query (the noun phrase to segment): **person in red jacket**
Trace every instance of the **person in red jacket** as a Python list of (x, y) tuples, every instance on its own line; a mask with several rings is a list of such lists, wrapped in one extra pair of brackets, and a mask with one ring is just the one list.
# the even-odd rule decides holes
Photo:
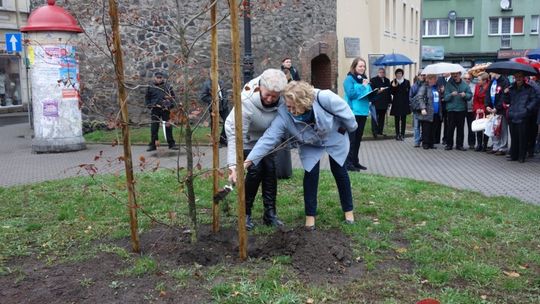
[[(486, 95), (489, 85), (489, 74), (485, 72), (481, 72), (477, 77), (477, 86), (476, 84), (473, 100), (473, 113), (475, 113), (477, 117), (482, 117), (486, 115), (485, 101)], [(476, 134), (476, 139), (477, 145), (475, 149), (478, 152), (487, 150), (487, 145), (489, 137), (484, 134), (484, 131), (477, 131)]]

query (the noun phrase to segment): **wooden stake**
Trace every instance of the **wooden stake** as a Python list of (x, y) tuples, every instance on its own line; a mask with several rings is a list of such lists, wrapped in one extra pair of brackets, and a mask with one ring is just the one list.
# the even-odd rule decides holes
[(241, 64), (240, 57), (240, 50), (238, 12), (238, 3), (233, 0), (228, 0), (230, 12), (231, 26), (232, 63), (233, 71), (233, 90), (232, 95), (234, 104), (235, 126), (236, 152), (237, 191), (238, 199), (238, 227), (239, 249), (239, 255), (241, 260), (247, 259), (247, 234), (245, 224), (245, 202), (244, 166), (242, 128), (242, 107), (240, 94), (242, 87), (240, 71)]
[[(219, 166), (219, 139), (220, 141), (219, 122), (220, 117), (219, 112), (219, 102), (218, 86), (219, 82), (218, 69), (218, 53), (217, 20), (217, 2), (215, 2), (210, 11), (211, 17), (211, 77), (212, 109), (211, 113), (212, 117), (212, 127), (211, 125), (213, 144), (213, 198), (218, 193), (219, 183), (219, 178), (218, 174)], [(220, 227), (219, 208), (218, 202), (214, 200), (212, 207), (212, 212), (213, 218), (212, 227), (214, 233), (218, 232)], [(210, 3), (214, 2), (216, 0), (210, 0)]]
[(118, 11), (116, 0), (109, 0), (109, 13), (111, 20), (114, 51), (115, 72), (117, 77), (118, 94), (118, 100), (121, 111), (122, 125), (122, 130), (124, 157), (126, 176), (126, 184), (128, 192), (128, 210), (130, 222), (131, 238), (132, 250), (135, 252), (140, 252), (140, 246), (138, 232), (137, 207), (133, 171), (131, 148), (130, 142), (129, 119), (128, 107), (126, 97), (127, 96), (124, 84), (124, 71), (119, 28)]

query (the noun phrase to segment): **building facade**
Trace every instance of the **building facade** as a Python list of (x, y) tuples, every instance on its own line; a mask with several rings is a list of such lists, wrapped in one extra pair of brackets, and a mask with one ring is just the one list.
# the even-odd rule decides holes
[(337, 0), (337, 34), (338, 38), (339, 74), (338, 81), (341, 95), (343, 89), (341, 85), (349, 70), (353, 59), (358, 56), (363, 57), (368, 65), (368, 72), (372, 77), (376, 75), (377, 69), (372, 63), (384, 54), (397, 53), (405, 55), (415, 62), (413, 65), (390, 67), (386, 68), (387, 77), (392, 79), (396, 68), (403, 68), (405, 72), (405, 78), (412, 80), (418, 71), (420, 59), (420, 38), (419, 34), (421, 10), (421, 0), (373, 0), (359, 1)]
[(468, 68), (479, 63), (496, 61), (526, 55), (528, 50), (538, 48), (540, 43), (539, 36), (540, 25), (539, 21), (540, 9), (539, 0), (477, 0), (473, 1), (461, 0), (423, 0), (422, 29), (422, 57), (424, 65), (434, 62), (443, 61), (459, 63)]
[[(25, 0), (0, 0), (0, 95), (0, 111), (4, 111), (19, 110), (28, 105), (29, 101), (29, 95), (28, 76), (25, 63), (24, 49), (20, 52), (8, 52), (6, 43), (10, 44), (15, 42), (6, 41), (6, 33), (18, 33), (20, 28), (25, 25), (29, 12), (29, 1)], [(22, 40), (17, 42), (22, 44)]]
[[(312, 0), (308, 1), (288, 0), (281, 1), (251, 0), (252, 10), (249, 14), (251, 24), (254, 76), (269, 68), (280, 68), (282, 58), (291, 57), (294, 65), (299, 71), (301, 78), (322, 89), (330, 89), (341, 94), (343, 80), (354, 57), (363, 56), (371, 67), (369, 73), (374, 76), (377, 69), (371, 65), (380, 55), (394, 52), (406, 55), (416, 63), (405, 67), (405, 77), (412, 79), (419, 67), (420, 53), (420, 20), (421, 0), (364, 0), (360, 1), (342, 0)], [(209, 12), (190, 19), (207, 6), (202, 1), (172, 0), (148, 1), (138, 0), (119, 0), (122, 23), (121, 29), (126, 79), (130, 87), (138, 88), (131, 92), (129, 101), (135, 111), (143, 109), (144, 85), (151, 81), (153, 73), (159, 70), (178, 78), (184, 71), (185, 63), (180, 61), (178, 54), (182, 51), (175, 32), (179, 24), (184, 22), (186, 38), (189, 43), (204, 29), (209, 27)], [(91, 112), (110, 108), (111, 113), (115, 111), (116, 97), (111, 63), (105, 52), (107, 44), (105, 35), (107, 22), (106, 6), (96, 6), (94, 2), (78, 0), (60, 1), (56, 4), (62, 6), (75, 16), (86, 33), (80, 37), (78, 52), (80, 60), (81, 92), (84, 111)], [(189, 71), (192, 91), (197, 91), (199, 85), (208, 75), (210, 48), (210, 34), (199, 37), (190, 54)], [(226, 18), (218, 27), (220, 76), (230, 88), (231, 50), (227, 1), (219, 1), (218, 18)], [(42, 0), (31, 0), (32, 9), (44, 4)], [(393, 78), (394, 67), (387, 69), (388, 77)], [(239, 28), (243, 34), (243, 22)], [(180, 82), (175, 84), (179, 88)]]

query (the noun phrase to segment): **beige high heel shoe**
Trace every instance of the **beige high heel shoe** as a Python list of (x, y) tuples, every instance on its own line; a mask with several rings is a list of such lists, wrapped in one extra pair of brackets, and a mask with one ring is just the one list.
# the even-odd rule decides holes
[(305, 223), (305, 229), (309, 231), (315, 230), (315, 217), (313, 216), (306, 216)]
[(345, 212), (345, 223), (348, 224), (354, 224), (355, 220), (354, 221), (354, 216), (353, 211), (347, 211), (349, 212)]

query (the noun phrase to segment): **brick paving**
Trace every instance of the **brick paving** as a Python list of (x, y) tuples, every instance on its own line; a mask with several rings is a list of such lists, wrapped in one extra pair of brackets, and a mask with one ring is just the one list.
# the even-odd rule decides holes
[[(464, 151), (425, 150), (413, 147), (412, 139), (409, 138), (402, 142), (391, 139), (370, 141), (363, 142), (360, 151), (360, 162), (368, 167), (367, 173), (393, 177), (405, 177), (420, 180), (431, 181), (461, 189), (478, 191), (488, 195), (498, 195), (515, 197), (523, 201), (540, 205), (540, 155), (530, 158), (524, 164), (506, 161), (504, 156), (496, 156), (474, 151)], [(91, 144), (83, 151), (53, 154), (32, 154), (31, 149), (31, 133), (26, 123), (4, 125), (0, 123), (0, 173), (0, 187), (34, 183), (49, 180), (59, 179), (86, 174), (78, 166), (82, 164), (95, 163), (100, 173), (120, 172), (123, 168), (123, 163), (114, 160), (122, 154), (122, 147), (105, 145)], [(140, 170), (138, 163), (139, 156), (144, 156), (149, 162), (159, 159), (161, 167), (175, 167), (177, 156), (165, 148), (160, 148), (157, 153), (145, 152), (146, 146), (133, 146), (133, 157), (136, 170)], [(212, 163), (211, 148), (204, 146), (199, 148), (197, 157), (204, 168), (210, 167)], [(293, 167), (300, 168), (297, 150), (292, 150)], [(220, 162), (224, 163), (227, 151), (223, 147), (220, 151)], [(326, 155), (321, 162), (321, 168), (326, 169), (330, 168)], [(101, 152), (104, 157), (95, 162), (93, 158)], [(181, 167), (186, 165), (182, 154), (179, 159)]]

